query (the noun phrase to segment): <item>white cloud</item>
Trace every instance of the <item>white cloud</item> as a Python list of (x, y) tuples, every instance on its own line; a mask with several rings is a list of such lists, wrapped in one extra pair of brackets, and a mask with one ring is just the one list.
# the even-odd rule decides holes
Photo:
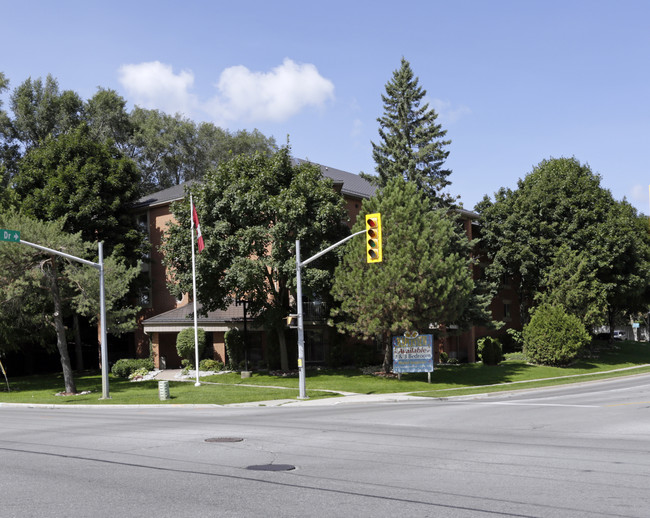
[(425, 99), (436, 112), (438, 116), (437, 122), (443, 124), (452, 124), (456, 122), (464, 116), (473, 113), (469, 107), (462, 105), (453, 107), (451, 102), (438, 99), (427, 100)]
[(119, 70), (119, 81), (127, 91), (133, 103), (142, 107), (152, 109), (159, 109), (171, 114), (179, 112), (189, 116), (198, 107), (198, 100), (190, 91), (194, 83), (194, 76), (191, 71), (185, 70), (175, 75), (171, 66), (158, 61), (136, 64), (123, 65)]
[(350, 132), (350, 136), (354, 138), (358, 137), (362, 134), (363, 128), (363, 122), (359, 119), (358, 118), (353, 120), (351, 134)]
[(119, 68), (119, 80), (126, 90), (132, 102), (143, 107), (160, 109), (168, 113), (182, 113), (188, 116), (206, 115), (219, 124), (271, 121), (276, 122), (286, 120), (308, 107), (323, 107), (327, 101), (334, 98), (334, 83), (321, 76), (314, 64), (299, 64), (286, 57), (282, 64), (266, 72), (254, 72), (242, 65), (230, 67), (223, 71), (216, 86), (217, 94), (202, 103), (191, 91), (194, 84), (194, 74), (186, 69), (175, 75), (171, 66), (157, 61), (123, 66)]
[(286, 57), (282, 64), (274, 68), (269, 72), (253, 72), (241, 65), (228, 68), (223, 71), (217, 84), (218, 95), (206, 104), (206, 109), (216, 120), (253, 122), (258, 121), (284, 121), (310, 106), (320, 107), (334, 97), (334, 86), (331, 81), (321, 76), (314, 64), (298, 64)]
[(640, 185), (636, 184), (638, 185), (633, 186), (630, 192), (630, 197), (632, 201), (639, 203), (637, 204), (643, 203), (647, 203), (650, 198), (649, 189), (648, 185)]

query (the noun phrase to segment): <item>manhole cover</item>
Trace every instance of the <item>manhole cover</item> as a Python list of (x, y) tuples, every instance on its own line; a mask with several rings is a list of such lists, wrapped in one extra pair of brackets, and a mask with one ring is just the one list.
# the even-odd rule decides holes
[(230, 437), (214, 437), (216, 438), (211, 438), (205, 439), (205, 442), (212, 442), (227, 443), (242, 442), (244, 438)]
[(285, 464), (269, 464), (265, 465), (255, 465), (246, 467), (247, 470), (266, 471), (287, 471), (294, 470), (296, 466)]

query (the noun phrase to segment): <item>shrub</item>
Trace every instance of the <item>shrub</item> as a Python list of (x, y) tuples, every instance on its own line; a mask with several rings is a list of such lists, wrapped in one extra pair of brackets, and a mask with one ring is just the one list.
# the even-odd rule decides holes
[(524, 351), (528, 359), (534, 363), (553, 366), (561, 366), (569, 364), (589, 342), (589, 335), (581, 321), (578, 317), (568, 314), (562, 306), (558, 305), (542, 304), (533, 311), (530, 322), (523, 329)]
[(205, 359), (200, 361), (199, 366), (199, 370), (204, 371), (221, 371), (225, 365), (221, 362), (216, 360), (210, 359)]
[(503, 359), (503, 355), (501, 342), (496, 338), (487, 336), (477, 340), (478, 350), (478, 354), (484, 365), (498, 365)]
[(523, 340), (521, 331), (512, 328), (508, 328), (505, 333), (500, 336), (500, 339), (502, 343), (502, 349), (504, 354), (506, 353), (521, 352), (523, 349)]
[(111, 372), (115, 377), (127, 378), (134, 372), (140, 369), (146, 369), (147, 372), (153, 370), (154, 366), (153, 361), (149, 358), (144, 359), (120, 359), (111, 367)]
[(243, 348), (244, 346), (242, 332), (237, 328), (233, 328), (226, 332), (224, 338), (227, 360), (230, 369), (236, 371), (243, 359)]
[(449, 356), (447, 352), (443, 351), (442, 350), (439, 354), (439, 359), (440, 363), (447, 363), (449, 359)]
[[(195, 347), (194, 328), (187, 328), (178, 333), (176, 344), (176, 348), (180, 358), (189, 360), (193, 366), (195, 355)], [(206, 337), (205, 332), (202, 328), (198, 328), (198, 341), (199, 357), (201, 356), (205, 347)]]
[(148, 374), (149, 370), (143, 367), (131, 372), (131, 374), (127, 377), (131, 380), (138, 379), (142, 378)]

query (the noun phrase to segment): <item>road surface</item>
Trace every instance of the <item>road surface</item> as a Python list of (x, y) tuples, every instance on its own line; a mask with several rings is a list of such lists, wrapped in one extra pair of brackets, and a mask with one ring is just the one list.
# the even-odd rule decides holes
[(0, 517), (200, 516), (333, 517), (435, 516), (440, 517), (650, 517), (650, 375), (630, 378), (513, 394), (443, 400), (278, 407), (236, 408), (229, 407), (41, 408), (0, 406)]

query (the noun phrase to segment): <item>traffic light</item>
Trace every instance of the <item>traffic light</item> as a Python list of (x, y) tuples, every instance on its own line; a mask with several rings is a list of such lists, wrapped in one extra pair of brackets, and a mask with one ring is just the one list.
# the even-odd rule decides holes
[(382, 242), (381, 219), (380, 213), (375, 213), (366, 215), (366, 252), (367, 250), (366, 258), (368, 263), (382, 262)]

